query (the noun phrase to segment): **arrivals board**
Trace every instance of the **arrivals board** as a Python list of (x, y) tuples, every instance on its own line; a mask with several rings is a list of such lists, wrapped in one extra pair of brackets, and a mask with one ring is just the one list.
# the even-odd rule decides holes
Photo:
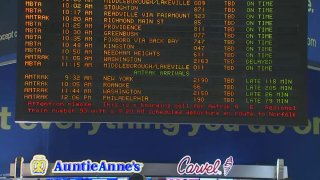
[(18, 52), (17, 105), (16, 122), (112, 122), (173, 123), (248, 124), (274, 124), (297, 125), (306, 123), (306, 74), (307, 55), (306, 51), (307, 29), (307, 1), (298, 0), (83, 0), (19, 0), (19, 31)]

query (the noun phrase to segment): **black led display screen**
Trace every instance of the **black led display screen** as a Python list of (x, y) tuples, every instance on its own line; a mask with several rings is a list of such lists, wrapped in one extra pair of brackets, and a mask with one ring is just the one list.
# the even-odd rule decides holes
[(166, 123), (254, 124), (302, 125), (306, 123), (306, 79), (307, 1), (303, 0), (49, 0), (21, 0), (19, 4), (19, 21), (17, 105), (16, 122), (121, 122)]

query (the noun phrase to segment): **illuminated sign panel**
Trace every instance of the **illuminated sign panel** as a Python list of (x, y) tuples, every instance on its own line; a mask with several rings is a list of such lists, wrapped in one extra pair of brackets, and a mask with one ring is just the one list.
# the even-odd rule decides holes
[(222, 162), (220, 159), (216, 159), (212, 164), (208, 162), (204, 163), (205, 164), (193, 163), (191, 160), (191, 156), (187, 155), (180, 160), (180, 161), (177, 166), (177, 173), (180, 175), (211, 175), (215, 176), (220, 175), (227, 176), (233, 167), (234, 161), (232, 156), (229, 156), (225, 161), (223, 165), (222, 166)]
[(99, 162), (93, 162), (90, 160), (84, 160), (86, 161), (78, 162), (68, 162), (56, 161), (52, 171), (54, 173), (90, 173), (94, 172), (99, 173), (137, 173), (141, 172), (143, 165), (143, 163), (137, 162), (133, 160), (133, 161), (125, 163), (123, 162), (108, 162), (104, 160), (103, 160)]
[[(143, 163), (133, 160), (130, 162), (107, 162), (106, 160), (102, 160), (99, 162), (95, 162), (89, 159), (88, 160), (84, 160), (80, 162), (66, 162), (59, 160), (55, 162), (52, 168), (52, 174), (74, 174), (97, 173), (127, 173), (125, 174), (134, 173), (140, 173), (144, 165)], [(48, 161), (44, 155), (35, 155), (30, 163), (30, 169), (31, 175), (36, 176), (42, 176), (47, 175), (48, 165)]]
[(295, 125), (307, 123), (305, 98), (306, 78), (306, 32), (307, 2), (296, 0), (263, 0), (259, 1), (247, 0), (236, 1), (208, 0), (176, 0), (172, 1), (144, 0), (64, 0), (50, 1), (24, 0), (19, 3), (20, 20), (18, 66), (17, 110), (16, 117), (17, 122), (32, 121), (97, 122), (217, 123), (230, 124), (288, 124)]

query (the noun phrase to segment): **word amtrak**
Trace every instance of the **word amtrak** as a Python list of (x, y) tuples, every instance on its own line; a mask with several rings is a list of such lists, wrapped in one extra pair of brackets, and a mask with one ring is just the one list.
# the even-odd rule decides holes
[(57, 161), (56, 161), (54, 166), (52, 170), (52, 173), (93, 173), (91, 172), (100, 173), (140, 173), (144, 164), (133, 160), (130, 162), (108, 162), (104, 160), (100, 161), (99, 163), (97, 162), (92, 162), (91, 160), (87, 160), (80, 162), (63, 162), (59, 160)]

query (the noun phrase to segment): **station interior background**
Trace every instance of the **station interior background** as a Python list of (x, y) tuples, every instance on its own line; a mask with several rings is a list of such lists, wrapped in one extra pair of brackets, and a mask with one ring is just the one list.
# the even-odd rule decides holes
[[(50, 161), (62, 160), (67, 161), (90, 159), (98, 161), (102, 159), (112, 161), (128, 161), (135, 160), (146, 163), (176, 163), (185, 155), (191, 155), (194, 161), (200, 162), (213, 161), (218, 158), (224, 159), (230, 156), (234, 157), (235, 164), (252, 165), (275, 165), (277, 158), (283, 158), (288, 169), (289, 175), (292, 179), (301, 180), (320, 180), (319, 168), (320, 156), (320, 51), (317, 43), (320, 39), (320, 0), (308, 0), (309, 6), (308, 13), (309, 17), (308, 54), (308, 98), (308, 126), (302, 127), (267, 126), (210, 125), (151, 124), (150, 127), (142, 124), (108, 123), (84, 124), (63, 123), (35, 124), (24, 123), (20, 124), (14, 124), (15, 111), (16, 49), (16, 37), (0, 40), (0, 174), (7, 174), (9, 170), (9, 164), (14, 162), (15, 157), (23, 156), (26, 162), (30, 161), (35, 154), (45, 154)], [(15, 34), (17, 30), (17, 0), (0, 0), (0, 36), (11, 32)]]

